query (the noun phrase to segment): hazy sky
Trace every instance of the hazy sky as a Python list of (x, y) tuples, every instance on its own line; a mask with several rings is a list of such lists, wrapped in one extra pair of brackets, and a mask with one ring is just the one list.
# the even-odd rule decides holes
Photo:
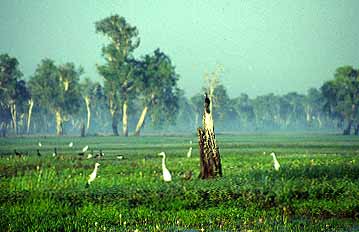
[(273, 92), (279, 94), (295, 91), (303, 93), (310, 87), (320, 87), (324, 81), (332, 78), (335, 67), (346, 64), (359, 67), (359, 0), (302, 0), (298, 1), (278, 0), (234, 0), (230, 1), (204, 0), (141, 0), (116, 0), (112, 1), (76, 0), (0, 0), (0, 53), (7, 53), (18, 58), (25, 77), (31, 76), (40, 60), (46, 57), (53, 59), (58, 63), (72, 61), (84, 67), (87, 76), (101, 81), (94, 64), (102, 63), (101, 48), (106, 41), (103, 36), (95, 33), (94, 22), (114, 14), (124, 16), (130, 24), (138, 28), (141, 41), (140, 46), (135, 53), (136, 58), (151, 52), (158, 47), (170, 56), (180, 76), (179, 86), (185, 90), (187, 97), (200, 91), (203, 81), (203, 74), (214, 70), (217, 64), (223, 65), (222, 83), (226, 86), (231, 97), (235, 97), (244, 92), (252, 96)]

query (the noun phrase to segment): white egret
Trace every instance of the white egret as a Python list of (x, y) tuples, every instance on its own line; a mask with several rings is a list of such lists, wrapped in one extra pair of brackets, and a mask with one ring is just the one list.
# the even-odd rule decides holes
[(190, 158), (191, 156), (192, 151), (192, 147), (190, 147), (187, 153), (187, 158)]
[(92, 158), (92, 154), (91, 153), (87, 155), (87, 159), (88, 159)]
[(98, 168), (100, 165), (99, 163), (95, 163), (95, 167), (93, 171), (89, 176), (87, 183), (87, 185), (85, 186), (89, 187), (90, 183), (95, 180), (97, 173)]
[(165, 159), (166, 157), (164, 152), (159, 153), (158, 155), (163, 157), (162, 160), (163, 177), (163, 178), (165, 182), (167, 182), (171, 181), (172, 177), (171, 179), (171, 175), (169, 171), (166, 167), (165, 163)]
[(121, 160), (125, 158), (123, 157), (125, 156), (119, 155), (118, 154), (117, 159)]
[(82, 150), (83, 154), (84, 153), (88, 150), (89, 146), (87, 144)]
[(73, 147), (73, 142), (70, 142), (68, 146), (71, 148)]
[(190, 145), (191, 145), (187, 153), (187, 158), (190, 158), (191, 157), (192, 149), (192, 140), (190, 140)]
[(38, 145), (40, 147), (42, 147), (42, 144), (39, 140)]
[(277, 171), (279, 171), (280, 165), (276, 157), (274, 152), (273, 151), (270, 155), (273, 157), (274, 165), (274, 169)]

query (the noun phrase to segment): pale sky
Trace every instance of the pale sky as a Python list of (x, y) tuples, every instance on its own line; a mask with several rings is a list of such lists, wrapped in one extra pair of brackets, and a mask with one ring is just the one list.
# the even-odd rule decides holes
[(101, 34), (95, 34), (95, 22), (113, 14), (123, 16), (133, 26), (138, 27), (141, 43), (134, 56), (139, 57), (159, 48), (169, 55), (180, 77), (179, 86), (184, 89), (187, 96), (191, 96), (200, 91), (204, 73), (213, 71), (217, 64), (223, 65), (222, 83), (226, 86), (231, 97), (237, 97), (241, 92), (254, 96), (269, 93), (283, 94), (292, 91), (303, 93), (310, 87), (320, 87), (324, 81), (331, 79), (336, 68), (342, 65), (352, 65), (359, 68), (359, 0), (302, 0), (298, 1), (278, 0), (235, 0), (231, 1), (203, 0), (120, 0), (114, 1), (96, 0), (35, 0), (0, 0), (0, 53), (7, 53), (18, 58), (21, 64), (21, 68), (26, 78), (33, 74), (38, 63), (45, 57), (53, 59), (58, 63), (71, 61), (85, 68), (85, 75), (96, 80), (102, 80), (95, 67), (95, 63), (102, 63), (101, 48), (106, 41)]

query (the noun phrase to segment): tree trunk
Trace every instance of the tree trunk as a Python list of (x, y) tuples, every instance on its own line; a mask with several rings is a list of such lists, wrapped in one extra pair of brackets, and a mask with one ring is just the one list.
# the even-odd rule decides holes
[(86, 130), (84, 122), (82, 122), (81, 125), (80, 135), (81, 137), (85, 137), (86, 131)]
[(212, 115), (212, 111), (210, 111), (210, 100), (206, 95), (205, 103), (205, 107), (203, 117), (203, 128), (197, 128), (199, 146), (200, 156), (200, 164), (201, 168), (200, 173), (200, 178), (205, 179), (212, 178), (218, 176), (222, 176), (222, 171), (220, 155), (218, 145), (217, 147), (214, 131), (214, 127)]
[(117, 111), (111, 111), (112, 121), (112, 125), (113, 135), (115, 136), (119, 136), (118, 129), (118, 124)]
[(12, 120), (12, 125), (14, 130), (15, 136), (17, 133), (17, 114), (16, 105), (17, 104), (13, 103), (11, 104), (10, 105), (10, 109)]
[(0, 133), (1, 131), (0, 137), (6, 137), (7, 127), (7, 123), (3, 122), (0, 124)]
[(195, 113), (195, 127), (197, 127), (199, 123), (198, 124), (199, 117), (199, 113)]
[(30, 132), (30, 128), (31, 122), (32, 111), (34, 103), (32, 99), (30, 99), (29, 102), (28, 116), (27, 123), (27, 134), (31, 133)]
[(127, 102), (126, 100), (123, 104), (122, 122), (123, 126), (123, 135), (127, 137), (128, 135), (128, 120), (127, 109), (128, 107)]
[(90, 100), (88, 96), (87, 96), (84, 98), (85, 100), (87, 112), (87, 118), (86, 129), (88, 130), (90, 126), (91, 115), (90, 104)]
[(148, 109), (148, 108), (149, 107), (145, 106), (138, 121), (135, 132), (135, 136), (140, 136), (140, 131), (142, 128), (144, 124), (145, 119)]
[(55, 111), (56, 128), (56, 135), (58, 136), (62, 136), (63, 134), (63, 121), (62, 116), (60, 111)]
[(321, 128), (322, 128), (322, 121), (321, 120), (319, 112), (317, 115), (318, 127)]
[(357, 135), (359, 135), (359, 124), (357, 124), (355, 128), (354, 134)]
[(351, 119), (348, 123), (348, 125), (346, 129), (344, 129), (343, 134), (344, 135), (350, 135), (351, 131), (351, 129), (353, 121)]

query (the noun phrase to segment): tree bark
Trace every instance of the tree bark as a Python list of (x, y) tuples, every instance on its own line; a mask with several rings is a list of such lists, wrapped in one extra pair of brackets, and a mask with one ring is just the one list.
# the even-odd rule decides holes
[(351, 131), (351, 129), (353, 121), (351, 119), (348, 123), (348, 125), (346, 129), (344, 129), (343, 134), (344, 135), (350, 135)]
[(87, 95), (84, 99), (85, 99), (85, 101), (87, 112), (87, 118), (86, 129), (88, 130), (90, 126), (91, 115), (90, 104), (90, 99)]
[(0, 137), (6, 137), (7, 127), (7, 123), (3, 122), (0, 124), (0, 133), (1, 131)]
[(148, 108), (146, 105), (143, 110), (136, 126), (135, 135), (136, 136), (140, 136), (140, 132), (144, 124), (144, 123), (148, 109)]
[(123, 128), (123, 135), (127, 137), (128, 135), (128, 122), (127, 107), (128, 109), (127, 101), (124, 101), (123, 106), (122, 120)]
[(86, 130), (84, 122), (82, 122), (81, 125), (80, 135), (81, 137), (85, 137), (86, 133)]
[(30, 99), (29, 102), (28, 116), (27, 123), (27, 134), (31, 133), (30, 132), (30, 128), (31, 122), (32, 111), (34, 103), (32, 99)]
[(359, 124), (357, 124), (355, 128), (354, 134), (357, 135), (359, 135)]
[(15, 136), (17, 133), (17, 114), (16, 105), (15, 103), (11, 103), (10, 105), (10, 109), (12, 121), (12, 125), (14, 130)]
[(200, 164), (201, 168), (199, 177), (203, 179), (213, 178), (217, 176), (222, 176), (222, 171), (220, 155), (219, 148), (217, 145), (215, 137), (213, 120), (212, 116), (212, 112), (210, 109), (210, 100), (206, 95), (205, 103), (205, 107), (203, 117), (203, 128), (197, 128), (199, 146), (200, 156)]
[(62, 136), (63, 134), (63, 121), (62, 116), (60, 111), (55, 111), (56, 128), (56, 135), (58, 136)]
[(118, 129), (118, 124), (117, 111), (111, 111), (112, 121), (112, 125), (113, 135), (115, 136), (119, 136)]

